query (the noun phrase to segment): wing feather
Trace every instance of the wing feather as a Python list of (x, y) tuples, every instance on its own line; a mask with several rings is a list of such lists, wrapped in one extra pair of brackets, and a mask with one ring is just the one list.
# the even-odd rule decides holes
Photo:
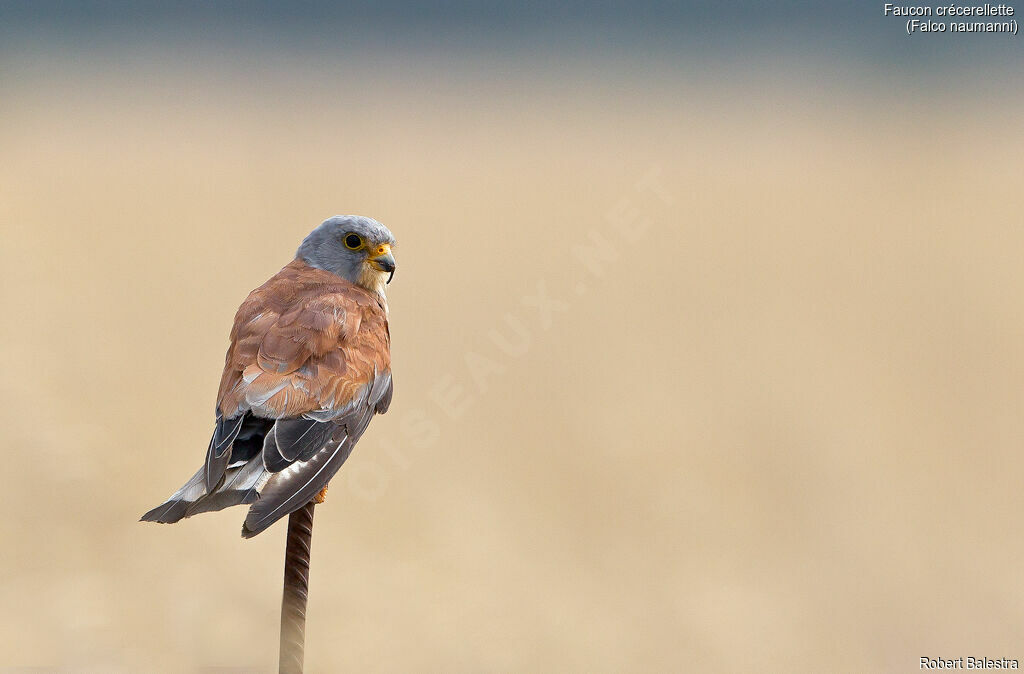
[(272, 431), (265, 437), (262, 455), (264, 464), (267, 470), (275, 473), (285, 468), (302, 455), (314, 453), (324, 446), (330, 438), (334, 430), (334, 424), (299, 417), (301, 418), (281, 419), (276, 422)]
[(216, 426), (209, 445), (204, 470), (204, 484), (208, 493), (212, 492), (217, 484), (223, 476), (231, 457), (231, 448), (234, 441), (242, 427), (245, 415), (240, 413), (237, 417), (227, 419), (218, 411), (216, 418)]
[(357, 426), (351, 429), (341, 424), (333, 424), (334, 434), (328, 443), (315, 452), (307, 461), (298, 460), (283, 470), (270, 476), (258, 499), (251, 507), (243, 525), (242, 536), (246, 539), (256, 535), (278, 520), (308, 503), (330, 480), (338, 471), (350, 455), (356, 443), (368, 424), (373, 412), (367, 409), (362, 414)]

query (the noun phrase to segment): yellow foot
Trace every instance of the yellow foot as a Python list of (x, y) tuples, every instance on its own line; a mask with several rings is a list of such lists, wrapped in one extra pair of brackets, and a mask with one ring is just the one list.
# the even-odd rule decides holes
[(324, 486), (316, 495), (313, 500), (315, 504), (321, 504), (325, 502), (328, 489), (328, 486)]

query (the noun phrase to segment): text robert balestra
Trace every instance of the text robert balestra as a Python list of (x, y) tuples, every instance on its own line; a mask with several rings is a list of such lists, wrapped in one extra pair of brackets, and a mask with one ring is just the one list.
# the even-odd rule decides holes
[(936, 670), (964, 669), (968, 670), (1019, 669), (1019, 663), (1017, 659), (1003, 658), (971, 657), (973, 656), (953, 658), (931, 657), (921, 656), (919, 669)]

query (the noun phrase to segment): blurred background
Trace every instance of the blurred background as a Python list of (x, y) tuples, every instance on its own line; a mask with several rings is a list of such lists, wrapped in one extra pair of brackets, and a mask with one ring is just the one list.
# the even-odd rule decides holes
[(239, 507), (164, 527), (135, 521), (182, 484), (203, 461), (232, 314), (245, 295), (288, 262), (307, 231), (336, 212), (372, 215), (397, 234), (399, 271), (389, 289), (396, 394), (390, 413), (376, 420), (316, 511), (306, 657), (308, 672), (911, 671), (923, 656), (1024, 657), (1022, 386), (1024, 351), (1022, 54), (1018, 38), (1001, 34), (911, 35), (877, 3), (778, 2), (453, 3), (431, 8), (400, 3), (0, 2), (0, 421), (4, 429), (0, 572), (0, 669), (50, 672), (275, 672), (285, 525), (243, 542)]

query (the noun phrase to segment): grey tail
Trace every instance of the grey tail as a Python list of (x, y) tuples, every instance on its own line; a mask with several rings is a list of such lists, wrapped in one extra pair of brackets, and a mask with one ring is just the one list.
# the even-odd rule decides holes
[(164, 503), (144, 514), (139, 520), (162, 523), (173, 523), (196, 514), (220, 510), (230, 506), (255, 502), (258, 497), (258, 491), (269, 474), (264, 468), (261, 455), (257, 454), (246, 462), (227, 467), (224, 478), (211, 493), (207, 493), (205, 482), (206, 466), (200, 468), (194, 476)]

